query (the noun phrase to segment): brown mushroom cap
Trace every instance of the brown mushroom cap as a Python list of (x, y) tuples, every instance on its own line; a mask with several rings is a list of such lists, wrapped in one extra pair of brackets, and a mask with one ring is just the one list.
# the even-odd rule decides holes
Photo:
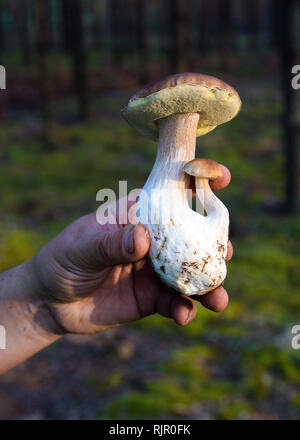
[(241, 105), (241, 101), (237, 92), (230, 86), (224, 82), (214, 77), (198, 73), (187, 72), (168, 76), (146, 86), (137, 91), (130, 99), (127, 106), (120, 111), (125, 120), (144, 136), (151, 139), (157, 139), (158, 135), (158, 128), (155, 122), (156, 120), (180, 113), (200, 113), (199, 124), (198, 122), (197, 137), (205, 134), (214, 129), (216, 126), (229, 121), (239, 112)]
[(186, 173), (192, 176), (199, 178), (204, 178), (212, 180), (222, 176), (222, 169), (219, 163), (209, 159), (203, 159), (198, 158), (186, 163), (183, 168)]

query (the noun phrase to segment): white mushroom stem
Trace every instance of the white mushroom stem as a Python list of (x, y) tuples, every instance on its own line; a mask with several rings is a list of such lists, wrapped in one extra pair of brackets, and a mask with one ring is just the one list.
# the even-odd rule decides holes
[(195, 183), (196, 191), (197, 195), (201, 202), (206, 212), (206, 216), (204, 218), (204, 222), (209, 225), (209, 229), (211, 232), (216, 234), (218, 241), (222, 247), (224, 244), (224, 258), (227, 252), (227, 242), (229, 223), (229, 215), (227, 209), (220, 199), (218, 199), (212, 190), (209, 183), (209, 179), (203, 178), (195, 177)]
[(155, 163), (150, 175), (144, 187), (144, 191), (138, 202), (138, 210), (144, 217), (141, 221), (147, 225), (152, 240), (149, 255), (156, 271), (166, 283), (182, 293), (189, 295), (206, 293), (221, 284), (226, 274), (225, 255), (226, 257), (228, 230), (228, 213), (226, 208), (222, 203), (212, 192), (207, 178), (196, 178), (196, 188), (208, 214), (204, 216), (190, 208), (185, 191), (188, 185), (189, 177), (184, 171), (184, 165), (195, 158), (196, 137), (199, 114), (195, 113), (177, 114), (158, 121), (159, 136), (158, 151)]
[(227, 209), (224, 205), (216, 196), (212, 190), (210, 186), (208, 178), (203, 178), (195, 177), (195, 184), (197, 196), (200, 200), (206, 212), (208, 220), (211, 221), (216, 217), (218, 217), (218, 221), (225, 216), (227, 220)]
[(145, 189), (150, 188), (152, 189), (163, 190), (169, 201), (175, 191), (176, 197), (180, 199), (182, 203), (185, 203), (184, 190), (188, 179), (183, 170), (184, 164), (195, 158), (196, 134), (199, 117), (199, 113), (190, 113), (188, 114), (176, 114), (166, 118), (157, 121), (159, 132), (158, 150), (156, 160), (154, 166), (145, 186)]

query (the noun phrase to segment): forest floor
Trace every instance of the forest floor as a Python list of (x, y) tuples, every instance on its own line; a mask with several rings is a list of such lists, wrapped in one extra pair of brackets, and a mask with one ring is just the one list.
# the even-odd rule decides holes
[[(4, 375), (0, 377), (0, 419), (73, 419), (114, 418), (279, 419), (300, 418), (300, 351), (291, 349), (291, 327), (300, 323), (300, 249), (300, 226), (298, 218), (278, 213), (276, 207), (283, 195), (283, 159), (279, 116), (281, 111), (280, 101), (269, 81), (255, 82), (245, 80), (236, 85), (245, 104), (238, 118), (198, 140), (198, 156), (211, 158), (226, 164), (232, 172), (232, 184), (218, 194), (231, 213), (231, 238), (236, 252), (230, 264), (225, 285), (230, 295), (230, 305), (226, 311), (217, 315), (199, 307), (196, 321), (184, 328), (177, 327), (170, 321), (156, 316), (94, 336), (68, 336)], [(39, 123), (32, 111), (13, 108), (10, 115), (2, 119), (0, 130), (1, 147), (0, 152), (0, 271), (31, 258), (39, 247), (75, 218), (97, 208), (96, 192), (103, 187), (118, 189), (118, 180), (128, 180), (128, 189), (140, 187), (149, 173), (155, 156), (155, 145), (135, 134), (117, 114), (129, 95), (111, 92), (95, 98), (93, 104), (96, 116), (88, 124), (72, 121), (72, 102), (66, 98), (54, 104), (57, 118), (54, 134), (55, 148), (47, 150), (41, 145)]]

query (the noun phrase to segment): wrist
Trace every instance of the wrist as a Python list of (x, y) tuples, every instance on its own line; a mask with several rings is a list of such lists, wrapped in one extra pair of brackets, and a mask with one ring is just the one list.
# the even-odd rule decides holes
[(66, 333), (56, 320), (52, 310), (50, 301), (43, 292), (43, 289), (38, 280), (34, 267), (33, 260), (29, 260), (18, 267), (22, 273), (22, 278), (24, 281), (25, 293), (23, 293), (25, 301), (27, 302), (26, 311), (26, 318), (32, 325), (34, 331), (37, 335), (50, 340), (50, 341), (55, 340), (62, 336)]
[(32, 263), (28, 262), (0, 274), (0, 298), (1, 302), (0, 313), (0, 324), (5, 328), (5, 350), (0, 350), (0, 374), (15, 366), (57, 340), (61, 336), (54, 322), (46, 304), (39, 296), (34, 288), (35, 282), (31, 264)]

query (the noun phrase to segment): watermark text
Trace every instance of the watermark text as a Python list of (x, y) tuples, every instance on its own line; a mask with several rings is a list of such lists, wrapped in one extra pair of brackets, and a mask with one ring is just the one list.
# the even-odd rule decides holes
[(294, 350), (300, 349), (300, 325), (294, 325), (291, 330), (291, 333), (293, 336), (291, 340), (291, 345)]
[(0, 325), (0, 349), (6, 349), (6, 331), (4, 326)]
[(205, 215), (205, 209), (209, 203), (209, 197), (206, 199), (204, 190), (196, 188), (197, 197), (193, 199), (193, 194), (192, 190), (188, 188), (178, 193), (176, 198), (170, 196), (170, 189), (152, 189), (149, 191), (139, 188), (131, 190), (128, 194), (127, 181), (119, 181), (119, 194), (117, 195), (115, 191), (109, 188), (105, 188), (98, 191), (95, 200), (102, 203), (96, 211), (96, 216), (97, 222), (101, 225), (121, 225), (142, 223), (155, 225), (159, 224), (170, 225), (181, 225), (185, 223), (187, 211), (180, 209), (184, 206), (190, 208), (198, 214)]
[(292, 68), (291, 72), (294, 76), (295, 75), (292, 79), (291, 84), (293, 89), (295, 90), (299, 90), (300, 88), (300, 65), (294, 65)]
[(1, 90), (5, 90), (6, 88), (6, 70), (4, 66), (2, 65), (0, 65), (0, 88)]

